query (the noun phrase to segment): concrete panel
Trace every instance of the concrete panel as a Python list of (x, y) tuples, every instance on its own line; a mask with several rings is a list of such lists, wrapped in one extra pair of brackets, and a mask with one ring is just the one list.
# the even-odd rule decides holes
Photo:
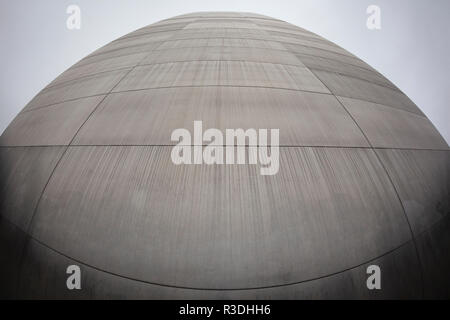
[(218, 12), (198, 12), (179, 15), (165, 20), (173, 20), (177, 21), (180, 19), (192, 18), (203, 19), (223, 19), (228, 18), (235, 19), (240, 18), (245, 19), (249, 18), (256, 19), (260, 19), (272, 21), (280, 21), (282, 20), (275, 19), (264, 15), (247, 12), (233, 12), (225, 11), (221, 12), (217, 11)]
[(417, 235), (450, 213), (450, 152), (446, 151), (412, 150), (377, 150), (377, 151), (387, 170), (396, 188), (401, 199), (413, 231)]
[[(22, 270), (20, 286), (21, 298), (30, 299), (36, 298), (57, 299), (228, 299), (374, 299), (416, 299), (421, 297), (420, 271), (414, 247), (410, 242), (383, 257), (341, 273), (315, 280), (286, 286), (245, 290), (198, 290), (161, 286), (132, 280), (100, 271), (63, 256), (34, 241), (28, 245)], [(82, 276), (82, 290), (67, 290), (65, 285), (67, 277), (65, 271), (68, 266), (73, 264), (80, 265)], [(366, 270), (371, 263), (380, 266), (382, 273), (382, 290), (368, 290), (366, 286), (367, 275)], [(40, 274), (38, 270), (46, 270)]]
[(343, 55), (353, 57), (353, 55), (347, 51), (329, 42), (320, 42), (312, 39), (304, 38), (306, 39), (301, 39), (285, 36), (278, 36), (272, 35), (271, 40), (278, 41), (284, 45), (287, 44), (294, 45), (298, 45), (310, 47), (325, 50)]
[(448, 253), (450, 252), (450, 235), (449, 231), (450, 225), (450, 219), (448, 215), (442, 220), (430, 229), (419, 236), (416, 241), (420, 259), (424, 271), (425, 293), (425, 298), (432, 299), (447, 299), (450, 295), (450, 257)]
[(250, 18), (248, 20), (256, 24), (259, 28), (271, 27), (279, 29), (282, 29), (290, 31), (299, 31), (310, 34), (315, 35), (315, 34), (305, 29), (292, 24), (288, 23), (284, 21), (272, 19), (254, 19)]
[(238, 61), (195, 61), (191, 62), (180, 62), (143, 66), (138, 67), (128, 74), (113, 91), (116, 92), (128, 90), (132, 90), (167, 87), (192, 86), (241, 86), (266, 87), (329, 93), (325, 87), (307, 68), (275, 64)]
[(154, 45), (162, 42), (171, 38), (175, 34), (181, 31), (174, 31), (172, 32), (167, 32), (148, 35), (142, 35), (133, 37), (128, 39), (126, 38), (119, 40), (114, 41), (103, 47), (95, 51), (94, 51), (93, 55), (103, 54), (104, 53), (109, 52), (113, 50), (124, 49), (135, 46), (150, 45)]
[(58, 160), (60, 159), (65, 147), (28, 147), (30, 148), (18, 147), (12, 148), (0, 147), (0, 215), (4, 218), (10, 221), (22, 229), (26, 231), (34, 210), (43, 189)]
[(179, 28), (183, 28), (187, 25), (192, 22), (196, 21), (198, 20), (193, 18), (191, 19), (187, 19), (184, 21), (176, 20), (172, 22), (171, 21), (161, 22), (157, 22), (153, 24), (146, 26), (129, 33), (130, 35), (142, 31), (150, 31), (154, 32), (165, 31), (174, 29)]
[(265, 25), (260, 23), (256, 23), (259, 29), (266, 31), (283, 33), (284, 34), (288, 35), (301, 36), (303, 40), (304, 37), (309, 38), (313, 40), (316, 39), (324, 41), (326, 41), (325, 39), (315, 34), (300, 28), (289, 28), (277, 26)]
[(242, 13), (245, 18), (248, 18), (262, 20), (277, 21), (281, 21), (281, 20), (270, 17), (270, 16), (259, 14), (249, 12), (246, 12)]
[(177, 27), (173, 28), (165, 28), (165, 30), (159, 30), (161, 31), (149, 29), (139, 30), (126, 35), (115, 40), (113, 41), (126, 41), (141, 38), (152, 38), (154, 37), (160, 40), (157, 41), (163, 41), (170, 38), (171, 35), (183, 30), (185, 29), (182, 27), (175, 28)]
[(75, 99), (105, 94), (109, 92), (132, 68), (102, 73), (97, 75), (89, 76), (79, 80), (75, 80), (43, 90), (36, 96), (32, 100), (24, 109), (27, 111), (37, 108), (51, 105)]
[(265, 28), (260, 28), (263, 30), (267, 32), (268, 34), (273, 36), (277, 38), (280, 37), (294, 38), (295, 39), (311, 41), (317, 42), (317, 43), (329, 45), (337, 47), (335, 44), (324, 39), (323, 38), (313, 34), (304, 33), (300, 31), (280, 30), (274, 30), (273, 28), (268, 30)]
[(186, 15), (181, 15), (184, 16), (196, 17), (207, 18), (226, 18), (224, 17), (233, 18), (245, 18), (250, 17), (255, 18), (272, 19), (274, 19), (263, 15), (251, 13), (241, 12), (232, 12), (224, 11), (222, 12), (206, 12), (194, 13)]
[(68, 145), (76, 133), (94, 109), (101, 101), (106, 96), (96, 96), (94, 97), (80, 99), (75, 101), (65, 102), (47, 107), (32, 110), (20, 113), (7, 128), (0, 137), (0, 146), (34, 146), (57, 145)]
[(283, 64), (301, 66), (305, 67), (296, 56), (286, 51), (274, 50), (255, 48), (233, 47), (215, 46), (213, 47), (187, 48), (160, 50), (151, 52), (141, 63), (142, 64), (164, 63), (182, 61), (199, 61), (216, 60), (239, 61), (257, 62)]
[(387, 106), (350, 98), (338, 97), (338, 98), (355, 119), (371, 143), (372, 147), (391, 148), (430, 149), (448, 149), (448, 145), (430, 121), (426, 117), (402, 110)]
[(159, 24), (155, 24), (141, 28), (126, 35), (118, 39), (120, 39), (131, 38), (135, 36), (138, 36), (144, 34), (154, 33), (165, 32), (175, 32), (183, 29), (192, 22), (196, 21), (196, 19), (193, 19), (189, 21), (183, 21), (171, 23)]
[(396, 108), (423, 115), (419, 108), (405, 95), (401, 92), (387, 87), (378, 85), (367, 81), (335, 73), (325, 71), (310, 69), (328, 88), (333, 94), (345, 97), (358, 99), (385, 105)]
[(137, 53), (148, 52), (155, 49), (159, 47), (163, 42), (154, 42), (147, 44), (142, 45), (138, 45), (122, 48), (109, 50), (105, 49), (98, 53), (92, 54), (82, 59), (73, 66), (73, 68), (96, 62), (100, 62), (103, 60)]
[(394, 85), (382, 75), (375, 71), (339, 61), (308, 55), (296, 54), (296, 57), (306, 66), (311, 69), (324, 70), (324, 71), (333, 72), (364, 80), (392, 88), (393, 89), (398, 90), (396, 86)]
[(189, 23), (197, 20), (200, 18), (190, 17), (184, 17), (186, 18), (167, 19), (162, 20), (148, 26), (148, 27), (155, 26), (172, 25), (178, 23)]
[(2, 217), (0, 217), (0, 294), (0, 299), (17, 299), (17, 294), (16, 289), (19, 281), (20, 271), (20, 264), (22, 255), (28, 236), (20, 229)]
[(257, 27), (256, 25), (250, 22), (243, 20), (238, 22), (236, 21), (217, 21), (217, 19), (216, 19), (209, 21), (210, 22), (204, 20), (200, 21), (196, 21), (187, 25), (184, 29), (186, 30), (193, 29), (198, 29), (221, 28), (227, 28), (250, 29), (256, 29)]
[(102, 72), (111, 71), (119, 69), (124, 69), (132, 67), (138, 64), (143, 58), (149, 54), (147, 51), (142, 53), (132, 54), (123, 56), (113, 57), (101, 60), (94, 60), (94, 62), (72, 67), (59, 76), (47, 86), (47, 88), (74, 80), (91, 75), (97, 74)]
[(199, 23), (203, 23), (208, 24), (208, 27), (210, 27), (212, 23), (214, 28), (214, 25), (217, 29), (217, 25), (224, 23), (228, 23), (229, 24), (233, 23), (242, 24), (251, 24), (253, 28), (258, 29), (257, 25), (248, 18), (242, 17), (223, 17), (221, 18), (196, 18), (195, 21), (190, 22), (195, 24)]
[(273, 49), (286, 51), (283, 45), (275, 41), (261, 40), (238, 38), (206, 38), (204, 39), (174, 40), (166, 41), (159, 46), (157, 50), (177, 49), (184, 48), (207, 47), (215, 47), (219, 46), (230, 47), (256, 48), (267, 49)]
[(285, 43), (282, 45), (289, 51), (295, 54), (307, 55), (315, 57), (321, 57), (329, 60), (333, 60), (344, 63), (359, 67), (364, 69), (376, 72), (376, 70), (372, 68), (361, 60), (353, 56), (344, 55), (339, 53), (333, 52), (327, 50), (300, 45)]
[(168, 39), (174, 34), (184, 29), (185, 28), (167, 28), (166, 30), (160, 31), (154, 31), (150, 29), (144, 30), (134, 33), (134, 32), (126, 35), (115, 40), (112, 43), (118, 42), (119, 43), (130, 41), (132, 41), (136, 39), (152, 39), (154, 43), (154, 38), (158, 40), (156, 41), (164, 41)]
[(329, 95), (263, 88), (213, 87), (201, 88), (172, 88), (110, 94), (81, 129), (74, 143), (85, 145), (158, 145), (177, 144), (170, 140), (171, 134), (177, 128), (186, 128), (192, 131), (194, 120), (202, 120), (204, 128), (217, 128), (223, 132), (228, 128), (280, 128), (280, 145), (333, 146), (369, 146), (361, 132), (347, 113), (334, 96)]
[(276, 39), (268, 34), (262, 30), (256, 29), (248, 29), (226, 28), (212, 28), (208, 29), (196, 29), (186, 30), (180, 31), (169, 40), (193, 39), (200, 38), (245, 38), (265, 40), (271, 40), (276, 41)]
[(365, 149), (313, 148), (281, 148), (280, 153), (280, 172), (273, 176), (261, 176), (257, 165), (212, 166), (204, 165), (174, 166), (170, 159), (171, 147), (110, 147), (70, 147), (56, 170), (44, 194), (33, 223), (31, 233), (37, 239), (73, 258), (110, 272), (143, 280), (170, 285), (206, 288), (242, 288), (277, 285), (307, 280), (343, 270), (374, 258), (396, 248), (410, 239), (410, 234), (403, 211), (388, 180), (373, 151)]
[(145, 39), (153, 41), (151, 42), (158, 41), (163, 41), (168, 39), (175, 34), (184, 29), (185, 28), (175, 28), (174, 30), (170, 30), (153, 32), (154, 31), (147, 32), (143, 32), (139, 34), (135, 35), (128, 34), (113, 41), (109, 44), (123, 43), (121, 44), (125, 43), (134, 44), (134, 41), (140, 39)]

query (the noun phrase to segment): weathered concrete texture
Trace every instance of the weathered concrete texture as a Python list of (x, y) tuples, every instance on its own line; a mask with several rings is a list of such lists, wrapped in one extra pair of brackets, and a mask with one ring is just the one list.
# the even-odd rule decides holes
[[(320, 277), (349, 268), (396, 248), (411, 238), (404, 214), (386, 175), (372, 150), (367, 149), (313, 148), (287, 148), (281, 150), (279, 174), (269, 177), (259, 175), (259, 166), (219, 165), (177, 166), (168, 161), (172, 147), (70, 147), (54, 174), (43, 195), (31, 229), (32, 236), (57, 250), (111, 272), (155, 283), (198, 288), (242, 288), (279, 285)], [(122, 261), (134, 261), (126, 265)]]
[(447, 144), (433, 125), (428, 119), (417, 114), (383, 105), (351, 98), (337, 97), (342, 104), (356, 121), (365, 134), (370, 143), (373, 147), (384, 148), (434, 149), (443, 150), (447, 149)]
[[(18, 290), (23, 298), (30, 299), (42, 298), (49, 299), (338, 299), (419, 299), (422, 295), (422, 287), (420, 275), (420, 268), (414, 246), (410, 241), (396, 250), (376, 259), (342, 272), (318, 279), (282, 286), (236, 290), (200, 290), (191, 288), (173, 287), (149, 283), (127, 278), (102, 271), (73, 260), (50, 249), (35, 241), (31, 240), (27, 247), (21, 269), (21, 275), (18, 285)], [(383, 291), (367, 290), (366, 283), (366, 267), (372, 264), (378, 265), (383, 269), (384, 284)], [(65, 270), (66, 266), (76, 264), (80, 266), (85, 285), (82, 290), (67, 290), (65, 284), (67, 277)]]
[(105, 96), (101, 95), (92, 97), (82, 98), (76, 100), (63, 102), (46, 107), (32, 109), (21, 113), (13, 120), (8, 129), (0, 138), (0, 145), (5, 146), (37, 146), (60, 145), (68, 145), (71, 141), (76, 133), (81, 127), (87, 118)]
[(79, 145), (154, 145), (177, 144), (169, 139), (174, 129), (181, 128), (193, 129), (193, 121), (201, 119), (210, 127), (219, 129), (223, 131), (227, 128), (284, 128), (280, 138), (280, 145), (287, 146), (348, 146), (369, 147), (368, 143), (357, 126), (336, 98), (331, 95), (269, 88), (228, 87), (216, 86), (211, 87), (162, 88), (158, 89), (114, 93), (109, 95), (97, 109), (79, 132), (73, 143)]
[(52, 172), (63, 153), (65, 147), (18, 147), (8, 148), (2, 147), (0, 150), (0, 159), (1, 163), (0, 172), (0, 211), (2, 219), (6, 219), (22, 229), (27, 231), (34, 211), (41, 196), (41, 194)]
[(450, 156), (449, 152), (442, 151), (418, 150), (376, 150), (384, 164), (403, 203), (404, 208), (414, 233), (417, 236), (428, 229), (450, 213)]
[[(121, 37), (84, 58), (54, 80), (25, 107), (0, 138), (0, 297), (27, 298), (103, 299), (107, 298), (202, 299), (314, 299), (341, 298), (356, 299), (450, 297), (449, 248), (450, 153), (447, 144), (417, 106), (386, 78), (358, 58), (325, 39), (306, 30), (269, 17), (249, 13), (201, 12), (164, 20)], [(260, 176), (258, 165), (173, 165), (170, 155), (172, 149), (171, 132), (181, 127), (193, 131), (193, 120), (202, 120), (204, 128), (280, 129), (280, 170), (275, 176)], [(66, 287), (66, 267), (74, 263), (82, 268), (82, 291), (69, 291)], [(382, 271), (382, 291), (366, 289), (366, 269), (369, 264), (378, 264)]]

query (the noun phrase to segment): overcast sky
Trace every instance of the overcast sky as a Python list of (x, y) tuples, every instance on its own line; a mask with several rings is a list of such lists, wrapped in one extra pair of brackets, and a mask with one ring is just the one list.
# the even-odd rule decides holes
[[(370, 0), (219, 0), (50, 0), (0, 0), (0, 35), (1, 39), (0, 62), (0, 133), (4, 130), (14, 117), (37, 93), (57, 76), (83, 57), (107, 43), (140, 27), (180, 14), (201, 11), (243, 11), (263, 14), (289, 22), (314, 32), (339, 45), (362, 59), (383, 74), (411, 98), (431, 120), (449, 144), (450, 140), (450, 89), (449, 82), (450, 60), (450, 0)], [(81, 30), (68, 30), (66, 26), (67, 15), (66, 10), (71, 3), (81, 7)], [(371, 3), (381, 8), (381, 30), (369, 30), (366, 26), (367, 15), (366, 10)]]

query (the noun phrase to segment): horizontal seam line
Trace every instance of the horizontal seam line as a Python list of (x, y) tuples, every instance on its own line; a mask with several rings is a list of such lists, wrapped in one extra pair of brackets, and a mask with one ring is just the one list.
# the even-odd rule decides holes
[(193, 60), (176, 60), (164, 62), (150, 63), (146, 63), (140, 64), (136, 67), (149, 66), (155, 65), (170, 64), (175, 63), (196, 62), (248, 62), (253, 63), (268, 64), (277, 65), (288, 66), (299, 67), (305, 69), (310, 69), (306, 66), (300, 61), (299, 60), (300, 64), (293, 64), (277, 62), (254, 61), (250, 60), (236, 59), (195, 59)]
[[(133, 67), (135, 65), (131, 65), (129, 66), (125, 66), (113, 69), (98, 72), (87, 74), (81, 76), (76, 78), (63, 81), (54, 83), (53, 85), (48, 85), (40, 92), (45, 93), (47, 89), (58, 88), (59, 86), (63, 87), (68, 83), (73, 81), (74, 82), (87, 78), (92, 77), (106, 73), (123, 70), (129, 69)], [(75, 70), (84, 66), (85, 65), (81, 66), (80, 66), (73, 69), (71, 68), (67, 69), (67, 71), (71, 70)]]
[[(312, 72), (312, 70), (316, 70), (324, 72), (332, 73), (347, 77), (356, 79), (367, 82), (371, 84), (380, 86), (391, 90), (401, 94), (407, 97), (404, 93), (399, 90), (395, 88), (390, 87), (358, 77), (340, 72), (332, 71), (324, 69), (316, 68), (312, 68), (305, 65), (299, 59), (299, 64), (280, 63), (276, 62), (257, 61), (236, 59), (229, 59), (225, 60), (219, 59), (195, 59), (193, 60), (177, 60), (164, 62), (154, 63), (145, 63), (139, 64), (133, 67), (138, 68), (159, 65), (169, 65), (175, 63), (203, 62), (244, 62), (275, 65), (282, 66), (299, 67), (297, 68), (307, 69)], [(81, 81), (86, 78), (93, 77), (107, 73), (130, 69), (132, 67), (129, 66), (100, 72), (87, 75), (55, 84), (52, 86), (48, 86), (41, 91), (37, 96), (43, 93), (47, 92), (51, 89), (63, 88), (67, 86), (70, 86), (72, 82), (75, 84), (79, 81)]]
[[(422, 117), (428, 119), (419, 108), (419, 111), (423, 113), (413, 112), (397, 106), (392, 106), (373, 101), (357, 98), (336, 93), (321, 92), (315, 91), (297, 89), (285, 88), (274, 87), (260, 86), (249, 86), (227, 85), (197, 85), (188, 85), (184, 86), (178, 86), (156, 87), (143, 88), (137, 89), (133, 89), (118, 91), (112, 91), (109, 95), (116, 93), (121, 93), (138, 91), (153, 90), (163, 89), (178, 88), (187, 88), (218, 87), (255, 88), (260, 88), (278, 90), (283, 90), (303, 92), (321, 94), (331, 95), (341, 97), (348, 98), (371, 103), (378, 104), (398, 110), (400, 110), (414, 114)], [(61, 101), (47, 105), (40, 106), (27, 109), (29, 110), (23, 110), (18, 114), (29, 112), (35, 110), (49, 107), (67, 102), (79, 100), (86, 98), (100, 96), (108, 94), (106, 92), (97, 94), (80, 97), (75, 98)], [(312, 70), (306, 67), (307, 70)], [(400, 91), (395, 91), (400, 93)]]
[[(217, 146), (226, 147), (232, 145), (210, 145), (206, 144), (200, 145), (189, 145), (167, 144), (73, 144), (69, 145), (0, 145), (0, 148), (49, 148), (53, 147), (57, 148), (68, 147), (163, 147), (186, 146), (192, 146), (190, 147), (199, 146), (205, 147), (208, 146)], [(317, 148), (344, 149), (351, 149), (374, 150), (394, 150), (417, 151), (425, 151), (448, 152), (450, 151), (450, 149), (438, 149), (416, 148), (404, 148), (382, 147), (358, 146), (339, 146), (317, 145), (279, 145), (278, 148)], [(263, 145), (233, 145), (233, 147), (272, 147), (269, 145), (265, 146)]]
[[(135, 66), (136, 68), (140, 67), (158, 65), (170, 64), (175, 63), (198, 62), (245, 62), (256, 63), (277, 65), (299, 67), (304, 69), (308, 69), (307, 65), (306, 67), (300, 60), (300, 64), (291, 64), (274, 62), (258, 61), (247, 60), (237, 59), (197, 59), (193, 60), (176, 60), (163, 62), (149, 63), (145, 63), (139, 64)], [(94, 77), (105, 73), (123, 70), (129, 69), (133, 66), (127, 66), (114, 69), (108, 70), (95, 73), (89, 74), (54, 84), (55, 85), (45, 87), (40, 93), (45, 93), (49, 89), (63, 87), (70, 84), (71, 81), (75, 83), (79, 81), (90, 77)]]
[[(324, 39), (319, 36), (313, 36), (292, 33), (280, 31), (263, 29), (260, 25), (255, 24), (255, 28), (229, 27), (218, 27), (212, 26), (212, 29), (226, 29), (249, 30), (260, 30), (266, 32), (276, 32), (281, 33), (289, 37), (290, 36), (295, 39), (306, 40), (312, 39), (310, 41), (318, 40), (318, 42), (323, 42), (327, 43), (328, 40)], [(164, 33), (165, 32), (174, 32), (184, 30), (182, 31), (199, 30), (203, 30), (207, 31), (210, 29), (205, 27), (201, 28), (185, 28), (191, 23), (188, 23), (185, 27), (171, 30), (150, 32), (143, 32), (135, 35), (125, 36), (119, 38), (111, 42), (112, 43), (126, 39), (131, 39), (152, 34)], [(269, 36), (277, 36), (272, 34), (266, 34)], [(302, 32), (301, 30), (297, 32)], [(137, 32), (137, 30), (133, 32)]]
[[(275, 51), (288, 53), (293, 54), (287, 50), (273, 48), (254, 46), (241, 46), (243, 45), (235, 46), (223, 45), (221, 46), (217, 45), (211, 46), (205, 45), (207, 46), (200, 46), (172, 47), (160, 49), (152, 49), (146, 52), (160, 52), (172, 50), (174, 51), (177, 50), (189, 49), (204, 48), (225, 48), (230, 49), (239, 48), (258, 49)], [(100, 60), (78, 65), (78, 66), (75, 65), (66, 70), (73, 70), (85, 66), (103, 61), (126, 56), (133, 55), (142, 54), (142, 52), (134, 52), (115, 56), (107, 58)], [(324, 59), (334, 60), (331, 58), (327, 58), (321, 57)], [(241, 39), (239, 38), (226, 38), (229, 39)], [(262, 41), (270, 41), (272, 40), (259, 40)], [(374, 72), (373, 70), (365, 69), (366, 70)], [(310, 56), (314, 57), (314, 55), (309, 55)], [(250, 38), (245, 40), (251, 40)], [(339, 62), (341, 61), (333, 60), (335, 61)], [(116, 50), (121, 50), (120, 48)], [(305, 54), (303, 55), (307, 55), (309, 54)], [(210, 38), (205, 38), (208, 39)], [(299, 54), (301, 53), (296, 53)], [(81, 61), (84, 59), (80, 60)]]
[(298, 89), (282, 88), (275, 87), (257, 86), (248, 86), (226, 85), (188, 85), (184, 86), (178, 86), (156, 87), (143, 88), (137, 89), (133, 89), (118, 91), (113, 91), (110, 93), (106, 92), (93, 95), (86, 96), (60, 101), (47, 105), (32, 108), (28, 110), (24, 110), (19, 113), (29, 112), (33, 110), (54, 106), (55, 105), (87, 98), (98, 96), (106, 95), (110, 95), (116, 93), (132, 92), (136, 91), (155, 90), (161, 89), (180, 88), (192, 88), (215, 87), (225, 87), (230, 88), (234, 87), (239, 88), (258, 88), (279, 90), (283, 90), (303, 92), (321, 94), (332, 95), (331, 93), (325, 92), (321, 92), (305, 90)]
[(315, 91), (305, 90), (290, 88), (275, 87), (261, 86), (256, 86), (234, 85), (197, 85), (199, 86), (193, 85), (187, 85), (183, 86), (177, 86), (159, 87), (155, 87), (136, 89), (132, 89), (120, 91), (115, 91), (111, 92), (111, 94), (124, 92), (129, 92), (149, 90), (158, 89), (182, 88), (201, 88), (214, 87), (237, 88), (261, 88), (266, 89), (283, 90), (301, 92), (312, 93), (319, 94), (332, 95), (332, 93), (326, 92), (321, 92)]
[(103, 93), (97, 94), (94, 95), (91, 95), (65, 100), (58, 102), (46, 105), (44, 105), (36, 107), (26, 108), (20, 112), (19, 111), (19, 115), (25, 113), (40, 109), (41, 109), (54, 106), (68, 102), (76, 101), (79, 100), (84, 99), (101, 96), (106, 95), (107, 95), (107, 92)]
[(219, 19), (240, 19), (244, 20), (245, 19), (257, 19), (271, 21), (288, 23), (286, 22), (281, 20), (270, 18), (257, 17), (243, 16), (187, 16), (183, 17), (176, 17), (160, 20), (154, 24), (158, 23), (168, 21), (184, 19), (212, 19), (210, 20)]
[[(199, 46), (197, 47), (185, 47), (162, 49), (150, 50), (146, 52), (139, 52), (120, 55), (84, 64), (77, 66), (75, 65), (66, 70), (65, 72), (79, 69), (80, 68), (105, 61), (128, 56), (144, 54), (148, 52), (161, 52), (171, 50), (194, 49), (199, 48), (238, 48), (259, 49), (290, 53), (295, 57), (298, 55), (303, 55), (311, 57), (317, 57), (315, 55), (300, 53), (293, 53), (287, 50), (283, 50), (279, 49), (258, 47), (234, 46)], [(205, 60), (184, 60), (141, 64), (137, 66), (162, 64), (178, 62), (209, 61), (241, 61), (261, 63), (267, 63), (287, 65), (308, 67), (306, 68), (338, 73), (338, 72), (317, 68), (312, 68), (305, 65), (297, 56), (297, 58), (301, 64), (299, 65), (271, 62), (244, 60), (221, 60), (217, 59)], [(58, 82), (53, 85), (49, 85), (42, 90), (44, 92), (48, 89), (74, 81), (88, 77), (119, 70), (130, 68), (132, 66), (122, 66), (124, 67), (114, 68), (108, 70), (81, 75), (80, 77), (64, 81)], [(332, 58), (319, 57), (320, 58), (359, 68), (372, 73), (376, 76), (384, 77), (373, 70), (349, 63), (340, 61)], [(399, 91), (395, 86), (391, 87), (384, 85), (387, 87)], [(363, 80), (362, 78), (354, 77)], [(345, 75), (347, 74), (339, 73)]]
[[(167, 41), (157, 40), (159, 41), (154, 41), (147, 43), (128, 46), (124, 47), (120, 47), (116, 49), (113, 49), (97, 53), (95, 53), (96, 51), (107, 48), (113, 42), (110, 42), (99, 48), (92, 53), (83, 58), (76, 63), (78, 63), (84, 60), (85, 60), (103, 55), (126, 49), (133, 48), (145, 47), (151, 44), (155, 44), (156, 47)], [(155, 49), (151, 49), (147, 51), (141, 51), (144, 52), (149, 52), (154, 50)], [(130, 55), (128, 54), (123, 54), (126, 55)], [(138, 53), (140, 52), (135, 52)]]
[[(273, 35), (268, 35), (267, 34), (266, 38), (248, 38), (244, 37), (240, 38), (232, 37), (205, 37), (199, 38), (195, 37), (187, 38), (181, 38), (169, 40), (161, 40), (149, 41), (148, 43), (137, 45), (135, 46), (141, 46), (148, 45), (153, 42), (165, 42), (189, 40), (202, 39), (240, 39), (259, 40), (270, 41), (279, 43), (284, 44), (295, 45), (312, 48), (328, 52), (355, 59), (363, 62), (361, 59), (355, 56), (348, 52), (348, 54), (343, 53), (325, 49), (315, 46), (302, 44), (294, 42), (284, 41), (280, 40), (276, 40)], [(326, 46), (334, 47), (339, 50), (346, 51), (346, 50), (342, 48), (331, 42), (324, 41), (323, 45), (328, 45)], [(115, 42), (114, 41), (104, 45), (106, 46)], [(135, 47), (133, 46), (125, 46), (124, 48)], [(124, 49), (122, 48), (114, 49), (115, 50)], [(310, 40), (304, 39), (306, 42)], [(267, 35), (269, 38), (267, 40)], [(318, 44), (322, 43), (317, 42)], [(296, 39), (299, 40), (301, 39)]]
[(86, 98), (94, 97), (99, 96), (106, 95), (110, 96), (111, 94), (120, 93), (132, 92), (136, 91), (157, 90), (161, 89), (182, 88), (197, 88), (210, 87), (245, 88), (257, 88), (279, 90), (283, 90), (303, 92), (320, 94), (331, 95), (331, 93), (325, 92), (319, 92), (306, 90), (283, 88), (274, 87), (256, 86), (248, 86), (226, 85), (197, 85), (199, 86), (193, 85), (187, 85), (185, 86), (179, 86), (157, 87), (143, 88), (137, 89), (133, 89), (118, 91), (113, 91), (109, 93), (106, 92), (93, 95), (85, 96), (61, 101), (47, 105), (36, 107), (21, 111), (19, 114), (32, 111), (37, 109), (41, 109), (68, 102), (79, 100)]
[[(150, 28), (151, 26), (148, 26), (147, 26), (131, 32), (117, 39), (112, 41), (111, 43), (115, 43), (113, 42), (118, 41), (125, 39), (130, 39), (141, 36), (151, 34), (155, 34), (167, 32), (176, 32), (182, 30), (188, 30), (190, 29), (185, 29), (186, 26), (190, 24), (191, 23), (187, 23), (183, 26), (181, 26), (177, 28), (167, 30), (153, 31), (145, 32), (141, 32), (137, 34), (132, 34), (138, 32), (143, 29), (146, 28)], [(152, 26), (152, 27), (152, 28), (156, 28), (156, 26)]]
[(87, 78), (94, 78), (98, 75), (109, 73), (113, 73), (118, 71), (131, 69), (135, 68), (146, 67), (156, 65), (168, 65), (176, 63), (202, 62), (247, 62), (257, 64), (265, 64), (294, 67), (311, 70), (306, 66), (299, 60), (299, 64), (293, 64), (273, 62), (257, 61), (237, 59), (224, 59), (226, 60), (218, 59), (195, 59), (193, 60), (177, 60), (164, 62), (154, 63), (149, 63), (139, 64), (132, 67), (123, 67), (116, 69), (109, 70), (91, 74), (83, 76), (50, 86), (45, 87), (42, 91), (37, 94), (36, 97), (40, 96), (41, 94), (46, 93), (52, 89), (56, 89), (63, 88), (72, 84), (76, 84)]
[[(202, 37), (198, 38), (188, 38), (174, 39), (151, 41), (147, 42), (147, 43), (121, 47), (116, 49), (113, 49), (95, 54), (91, 54), (79, 61), (89, 58), (113, 52), (130, 48), (144, 47), (149, 45), (153, 43), (157, 44), (158, 43), (170, 42), (179, 41), (196, 40), (217, 39), (229, 39), (252, 40), (268, 41), (275, 42), (281, 44), (287, 44), (296, 45), (319, 50), (330, 53), (339, 55), (356, 60), (360, 62), (365, 63), (364, 61), (357, 57), (353, 55), (349, 55), (329, 50), (313, 46), (289, 42), (278, 41), (273, 39), (261, 38), (255, 38), (233, 37)], [(99, 50), (105, 48), (114, 42), (111, 42), (98, 49)], [(293, 52), (288, 50), (285, 50), (292, 53), (302, 54), (298, 52)], [(153, 49), (148, 51), (154, 51)], [(337, 47), (338, 48), (344, 50), (344, 49)]]
[[(36, 96), (37, 97), (41, 95), (42, 94), (46, 93), (62, 88), (71, 86), (73, 84), (77, 84), (83, 80), (87, 78), (91, 78), (93, 79), (97, 77), (97, 75), (101, 75), (107, 73), (118, 73), (118, 71), (132, 71), (133, 67), (134, 66), (129, 66), (131, 67), (124, 67), (112, 70), (99, 72), (99, 73), (87, 75), (82, 77), (66, 81), (62, 83), (53, 85), (54, 86), (48, 86), (41, 90)], [(122, 72), (125, 74), (128, 72)]]

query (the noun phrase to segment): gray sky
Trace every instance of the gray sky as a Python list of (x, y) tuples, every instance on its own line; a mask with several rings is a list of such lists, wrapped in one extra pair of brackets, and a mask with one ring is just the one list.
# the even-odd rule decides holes
[[(259, 13), (283, 20), (312, 31), (341, 46), (362, 59), (383, 74), (411, 98), (431, 120), (449, 144), (450, 140), (450, 88), (449, 84), (450, 58), (450, 0), (394, 0), (240, 0), (62, 0), (0, 0), (0, 133), (4, 130), (16, 115), (43, 87), (76, 62), (96, 49), (121, 36), (141, 27), (176, 15), (198, 11), (242, 11)], [(71, 3), (81, 7), (81, 30), (70, 30), (66, 28), (67, 8)], [(381, 30), (369, 30), (366, 26), (367, 15), (366, 10), (371, 3), (381, 8)]]

